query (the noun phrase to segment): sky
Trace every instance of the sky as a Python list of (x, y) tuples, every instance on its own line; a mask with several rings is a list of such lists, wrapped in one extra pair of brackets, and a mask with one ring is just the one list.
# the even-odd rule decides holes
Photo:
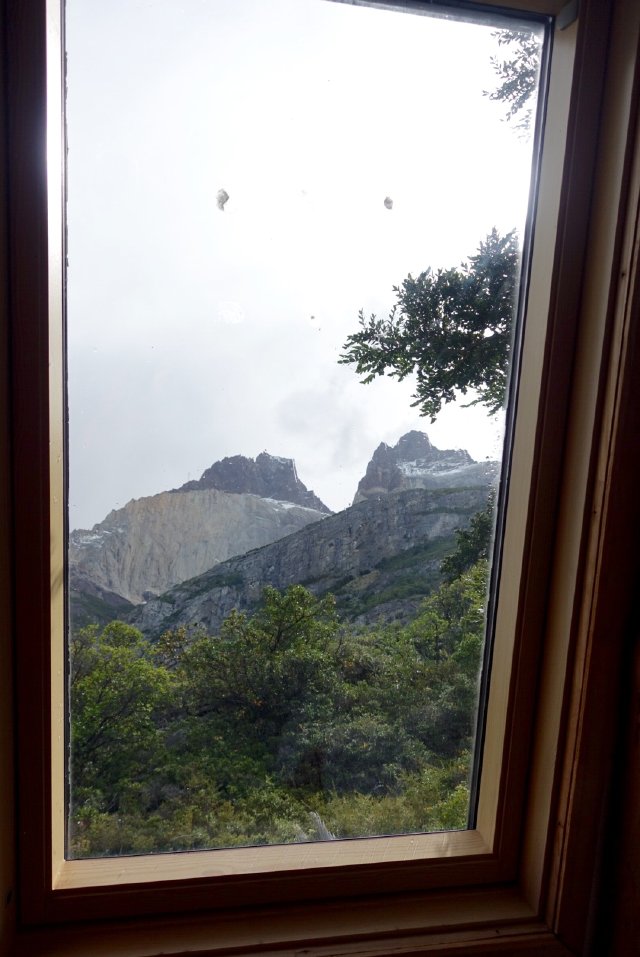
[[(532, 149), (504, 119), (505, 108), (483, 94), (497, 85), (490, 58), (500, 52), (492, 27), (318, 0), (67, 0), (68, 102), (68, 316), (70, 528), (88, 528), (128, 501), (182, 485), (225, 455), (270, 453), (295, 459), (299, 478), (335, 511), (349, 505), (373, 451), (383, 441), (393, 445), (410, 428), (425, 431), (439, 448), (466, 448), (475, 459), (500, 457), (501, 421), (480, 407), (447, 406), (433, 425), (411, 408), (411, 383), (382, 379), (363, 387), (353, 368), (336, 362), (348, 335), (357, 329), (359, 310), (386, 316), (394, 301), (393, 286), (429, 267), (459, 265), (495, 225), (503, 233), (525, 222)], [(216, 200), (221, 189), (229, 196), (221, 210)]]

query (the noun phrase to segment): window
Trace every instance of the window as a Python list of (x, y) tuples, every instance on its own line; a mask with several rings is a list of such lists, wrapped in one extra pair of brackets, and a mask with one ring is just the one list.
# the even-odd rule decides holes
[[(190, 0), (176, 4), (65, 3), (67, 84), (67, 322), (71, 758), (68, 857), (75, 858), (308, 840), (464, 828), (469, 815), (469, 772), (489, 563), (456, 569), (437, 592), (439, 559), (455, 549), (453, 528), (469, 512), (481, 513), (500, 472), (507, 365), (521, 263), (536, 137), (536, 106), (546, 82), (543, 22), (491, 20), (484, 23), (318, 0), (237, 1), (232, 11)], [(364, 389), (353, 367), (355, 355), (390, 351), (369, 313), (385, 318), (406, 273), (398, 331), (436, 390), (379, 376)], [(506, 123), (507, 106), (486, 92), (498, 82), (493, 60), (525, 55), (523, 116)], [(388, 494), (362, 476), (380, 440), (398, 456)], [(482, 376), (482, 387), (450, 404), (452, 371), (460, 385)], [(179, 624), (170, 655), (154, 655), (152, 641)], [(278, 589), (256, 621), (256, 583)], [(109, 662), (117, 661), (140, 691), (136, 701), (122, 675), (110, 684)], [(93, 630), (122, 617), (145, 635), (120, 627), (99, 637)], [(472, 143), (485, 144), (471, 167), (465, 160)], [(439, 299), (452, 327), (440, 330)], [(462, 259), (474, 263), (467, 272), (450, 268)], [(422, 307), (422, 343), (414, 333)], [(251, 619), (228, 618), (234, 606)]]
[[(550, 201), (538, 224), (529, 306), (550, 313), (550, 337), (532, 344), (539, 367), (521, 422), (522, 441), (529, 437), (530, 459), (511, 480), (525, 492), (533, 475), (534, 493), (512, 532), (525, 556), (525, 582), (517, 618), (527, 633), (545, 637), (541, 667), (537, 640), (531, 644), (520, 634), (511, 686), (499, 687), (501, 701), (489, 706), (487, 761), (495, 761), (497, 787), (481, 808), (475, 833), (425, 837), (418, 862), (412, 845), (371, 862), (368, 842), (357, 842), (359, 858), (335, 864), (331, 848), (312, 846), (305, 861), (289, 862), (284, 852), (261, 849), (248, 874), (235, 872), (229, 859), (204, 856), (133, 861), (109, 871), (96, 862), (62, 863), (60, 833), (52, 833), (49, 805), (60, 818), (63, 795), (51, 793), (49, 701), (59, 701), (60, 658), (53, 657), (54, 685), (50, 694), (50, 591), (53, 583), (55, 627), (60, 581), (50, 582), (50, 540), (55, 550), (62, 545), (56, 528), (49, 534), (49, 435), (60, 437), (60, 424), (48, 419), (48, 353), (57, 349), (42, 332), (47, 313), (46, 272), (32, 254), (46, 235), (46, 207), (42, 176), (43, 108), (40, 93), (44, 59), (44, 9), (8, 4), (10, 94), (19, 72), (24, 83), (18, 101), (9, 98), (10, 228), (14, 376), (24, 378), (13, 396), (15, 501), (14, 508), (18, 685), (20, 824), (21, 922), (60, 921), (60, 949), (74, 931), (68, 921), (225, 907), (281, 904), (261, 915), (218, 918), (216, 932), (203, 919), (165, 924), (157, 949), (185, 951), (185, 934), (201, 952), (233, 946), (249, 951), (258, 938), (281, 947), (299, 941), (326, 942), (333, 953), (345, 951), (354, 939), (371, 938), (373, 952), (384, 953), (391, 933), (427, 954), (437, 938), (448, 938), (451, 952), (478, 951), (500, 923), (502, 943), (484, 951), (514, 953), (530, 944), (542, 953), (562, 952), (553, 932), (559, 932), (572, 953), (581, 953), (580, 911), (574, 923), (565, 906), (568, 874), (576, 877), (572, 892), (587, 900), (591, 884), (584, 878), (585, 833), (575, 835), (584, 809), (602, 806), (586, 750), (564, 717), (594, 716), (592, 694), (603, 677), (590, 670), (585, 650), (593, 649), (593, 628), (606, 612), (606, 594), (591, 583), (607, 552), (611, 499), (600, 495), (597, 477), (610, 492), (625, 437), (619, 430), (618, 369), (628, 387), (625, 342), (634, 300), (624, 284), (635, 259), (625, 211), (635, 199), (633, 169), (626, 163), (639, 18), (630, 5), (614, 4), (613, 52), (607, 61), (607, 10), (586, 4), (579, 24), (557, 33), (550, 100), (571, 74), (572, 40), (578, 32), (578, 78), (569, 110), (568, 151), (563, 150), (563, 109), (547, 130), (548, 161), (542, 172), (542, 194)], [(112, 927), (111, 952), (138, 933), (144, 929)], [(552, 813), (561, 815), (567, 839), (553, 853)], [(553, 275), (551, 303), (536, 282), (536, 268)], [(579, 813), (575, 813), (574, 788), (589, 780)], [(608, 739), (589, 724), (602, 757)], [(309, 903), (302, 909), (283, 905), (302, 896)], [(508, 657), (512, 634), (495, 651)], [(614, 375), (604, 375), (601, 357), (611, 360)], [(506, 728), (506, 747), (498, 747), (500, 725)], [(583, 521), (596, 507), (597, 528)], [(602, 79), (606, 106), (599, 128)], [(600, 142), (607, 166), (595, 164)], [(552, 540), (554, 576), (548, 580)], [(525, 743), (532, 723), (533, 751)], [(574, 665), (565, 684), (567, 658)], [(53, 476), (58, 465), (52, 441)], [(344, 898), (329, 907), (326, 898)], [(615, 276), (624, 271), (621, 289)]]

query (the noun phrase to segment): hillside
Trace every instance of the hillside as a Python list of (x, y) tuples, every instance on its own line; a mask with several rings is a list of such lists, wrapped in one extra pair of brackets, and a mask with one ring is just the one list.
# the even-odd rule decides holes
[(298, 479), (293, 460), (262, 453), (255, 461), (239, 456), (216, 463), (196, 482), (187, 483), (183, 488), (135, 500), (114, 511), (90, 530), (76, 530), (71, 533), (69, 545), (69, 570), (72, 616), (75, 623), (83, 623), (92, 612), (101, 620), (122, 608), (122, 602), (136, 604), (163, 592), (175, 584), (206, 571), (219, 562), (286, 536), (310, 523), (323, 519), (330, 510)]
[(470, 517), (485, 505), (488, 489), (484, 487), (449, 490), (409, 489), (359, 503), (276, 542), (231, 559), (201, 575), (186, 581), (136, 609), (130, 620), (151, 637), (176, 626), (201, 626), (213, 633), (232, 609), (247, 610), (257, 606), (265, 584), (283, 589), (292, 584), (302, 584), (318, 595), (331, 591), (336, 595), (343, 617), (358, 621), (408, 616), (439, 579), (439, 568), (442, 557), (453, 547), (455, 530), (467, 524)]
[[(438, 450), (424, 433), (413, 431), (402, 436), (394, 447), (381, 443), (373, 454), (358, 485), (353, 506), (333, 516), (321, 500), (300, 481), (293, 460), (261, 453), (255, 460), (238, 455), (217, 461), (198, 478), (176, 489), (129, 502), (88, 531), (79, 529), (70, 535), (69, 576), (73, 627), (130, 616), (133, 606), (149, 603), (136, 617), (154, 632), (170, 613), (176, 621), (203, 621), (214, 628), (233, 607), (252, 608), (266, 583), (281, 588), (294, 583), (309, 584), (316, 592), (334, 591), (342, 614), (352, 620), (369, 621), (376, 616), (408, 618), (438, 580), (440, 559), (453, 547), (455, 533), (484, 502), (488, 488), (496, 482), (497, 462), (475, 462), (465, 450)], [(206, 601), (194, 595), (212, 586)], [(322, 520), (322, 529), (299, 534)], [(280, 541), (281, 547), (263, 552), (264, 547)]]

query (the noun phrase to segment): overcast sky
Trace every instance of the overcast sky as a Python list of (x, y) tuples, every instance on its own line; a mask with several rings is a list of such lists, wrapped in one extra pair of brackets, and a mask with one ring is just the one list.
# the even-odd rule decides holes
[[(489, 59), (499, 51), (490, 27), (316, 0), (68, 0), (69, 294), (70, 528), (89, 527), (126, 501), (180, 485), (226, 455), (269, 453), (296, 459), (299, 477), (334, 510), (349, 505), (370, 456), (381, 440), (393, 444), (408, 429), (422, 429), (439, 448), (466, 447), (476, 459), (499, 454), (499, 424), (480, 409), (447, 409), (433, 426), (410, 409), (411, 384), (384, 379), (363, 387), (352, 368), (336, 364), (346, 337), (357, 328), (358, 309), (386, 315), (394, 300), (392, 289), (410, 272), (456, 264), (471, 254), (494, 225), (502, 232), (524, 225), (531, 149), (502, 118), (505, 109), (482, 94), (497, 84)], [(230, 196), (221, 211), (215, 200), (221, 188)]]

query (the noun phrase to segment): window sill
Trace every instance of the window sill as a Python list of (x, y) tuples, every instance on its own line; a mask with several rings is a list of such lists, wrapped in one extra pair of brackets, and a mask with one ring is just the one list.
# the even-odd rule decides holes
[(561, 944), (547, 926), (535, 917), (533, 909), (514, 888), (495, 888), (387, 899), (372, 898), (348, 902), (276, 907), (254, 911), (241, 910), (218, 917), (194, 917), (115, 924), (82, 924), (21, 934), (21, 953), (26, 957), (120, 957), (176, 957), (180, 955), (264, 954), (275, 955), (290, 953), (316, 957), (414, 955), (444, 952), (451, 957), (460, 953), (566, 955), (572, 953)]

